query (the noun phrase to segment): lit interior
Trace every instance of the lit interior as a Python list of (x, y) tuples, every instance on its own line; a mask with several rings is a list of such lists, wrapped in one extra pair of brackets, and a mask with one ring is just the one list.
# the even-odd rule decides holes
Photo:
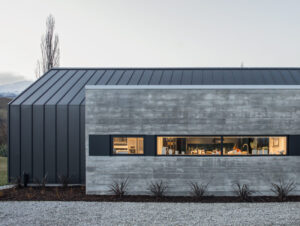
[(285, 137), (248, 137), (243, 136), (239, 137), (224, 137), (223, 144), (223, 154), (226, 155), (286, 155), (287, 151), (287, 138)]
[(221, 153), (221, 137), (157, 137), (157, 155), (220, 155)]
[(143, 154), (144, 152), (144, 146), (143, 148), (144, 139), (141, 137), (113, 137), (113, 154)]
[(232, 136), (228, 137), (224, 136), (222, 141), (221, 136), (204, 136), (200, 137), (192, 136), (158, 136), (157, 139), (157, 155), (221, 155), (221, 147), (223, 147), (223, 155), (287, 155), (287, 137), (268, 137), (258, 136), (254, 137), (244, 136)]

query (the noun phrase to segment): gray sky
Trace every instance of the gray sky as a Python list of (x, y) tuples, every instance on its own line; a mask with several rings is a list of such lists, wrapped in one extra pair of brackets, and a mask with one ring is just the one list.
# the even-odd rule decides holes
[(37, 60), (40, 56), (40, 39), (45, 30), (45, 20), (48, 14), (53, 14), (56, 20), (56, 31), (59, 35), (61, 51), (61, 66), (67, 67), (72, 66), (78, 67), (127, 66), (178, 66), (193, 67), (216, 66), (240, 66), (243, 60), (245, 66), (300, 66), (300, 0), (294, 0), (178, 0), (48, 0), (0, 0), (0, 83), (7, 83), (7, 79), (14, 81), (23, 77), (33, 80)]

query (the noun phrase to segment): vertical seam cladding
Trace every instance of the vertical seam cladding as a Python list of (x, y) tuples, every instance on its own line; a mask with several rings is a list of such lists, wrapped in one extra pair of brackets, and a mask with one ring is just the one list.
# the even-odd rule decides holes
[(191, 86), (193, 78), (194, 72), (194, 70), (191, 70), (190, 83)]
[(155, 70), (152, 70), (152, 72), (148, 81), (147, 85), (150, 85), (151, 80), (153, 76)]
[(104, 85), (107, 85), (110, 81), (114, 75), (116, 71), (117, 70), (113, 70), (113, 72), (110, 77)]
[(160, 85), (163, 77), (163, 75), (165, 71), (163, 69), (161, 72), (160, 80), (159, 78), (158, 84)]
[(293, 74), (290, 70), (287, 70), (288, 72), (291, 76), (294, 81), (294, 83), (298, 84), (297, 83), (297, 80), (295, 78)]
[[(33, 117), (34, 111), (33, 107), (36, 102), (45, 94), (55, 85), (60, 81), (67, 72), (67, 70), (59, 77), (58, 77), (56, 81), (44, 92), (34, 101), (32, 102), (31, 107), (31, 114), (32, 120), (31, 124), (32, 132), (31, 130), (32, 135), (31, 140), (31, 157), (32, 165), (31, 163), (32, 177), (34, 174), (34, 167), (33, 160), (34, 162), (33, 143), (34, 138), (33, 129), (34, 131), (33, 122)], [(43, 127), (43, 132), (42, 130), (43, 136), (43, 161), (42, 159), (43, 165), (43, 178), (45, 175), (45, 116), (45, 104), (43, 104), (43, 123), (42, 121)], [(51, 77), (55, 75), (59, 72), (58, 71), (53, 75)], [(33, 177), (32, 178), (33, 180)]]
[(139, 84), (142, 78), (143, 77), (146, 70), (141, 70), (141, 74), (139, 79), (136, 85), (140, 85)]
[(130, 80), (131, 80), (134, 73), (134, 70), (132, 70), (132, 72), (126, 84), (127, 86), (129, 84)]
[(120, 76), (120, 78), (116, 81), (115, 85), (118, 85), (123, 76), (125, 72), (125, 71), (124, 69)]
[(282, 73), (281, 70), (278, 70), (279, 73), (282, 79), (285, 83), (285, 84), (289, 84), (288, 83), (285, 77)]
[[(49, 73), (53, 70), (54, 72), (54, 74), (43, 83), (31, 94), (21, 102), (19, 103), (21, 104), (26, 100), (35, 92), (39, 89), (39, 87), (43, 85), (48, 82), (48, 81), (51, 77), (57, 73), (58, 73), (58, 70), (55, 70), (51, 69), (42, 76), (38, 79), (40, 79)], [(10, 104), (12, 104), (14, 102), (20, 97), (24, 94), (31, 88), (35, 85), (37, 81), (35, 82), (34, 82), (30, 85), (24, 90), (14, 99), (12, 100)]]
[[(60, 99), (56, 102), (55, 107), (55, 133), (56, 137), (55, 142), (55, 164), (56, 182), (57, 180), (57, 148), (58, 148), (57, 143), (57, 106), (58, 104), (65, 96), (74, 86), (80, 79), (80, 77), (74, 82), (73, 86), (70, 87)], [(68, 174), (69, 169), (68, 166), (68, 157), (69, 159), (68, 146), (69, 141), (68, 132), (68, 127), (67, 128), (67, 176)], [(77, 70), (72, 76), (72, 77), (77, 73), (81, 70)], [(83, 74), (87, 73), (85, 69)], [(68, 113), (68, 105), (67, 107), (67, 115)], [(67, 121), (67, 127), (68, 125), (68, 123)]]
[[(67, 108), (67, 116), (68, 118), (66, 124), (67, 122), (67, 143), (66, 141), (67, 147), (67, 175), (69, 178), (69, 119), (68, 121), (69, 117), (69, 106), (70, 105), (66, 104)], [(88, 72), (86, 71), (88, 70), (84, 70), (84, 71), (80, 77), (76, 80), (75, 81), (74, 83), (62, 97), (57, 101), (56, 105), (67, 95), (80, 80), (82, 75), (83, 75)], [(80, 70), (77, 71), (77, 72), (78, 73)]]
[[(68, 131), (67, 129), (68, 133), (67, 135), (68, 137), (68, 149), (67, 147), (68, 158), (69, 160), (69, 110), (70, 104), (82, 89), (84, 89), (85, 85), (90, 81), (92, 77), (96, 74), (97, 70), (94, 70), (94, 71), (90, 76), (88, 79), (75, 95), (71, 98), (67, 105), (68, 126), (67, 124)], [(78, 155), (79, 159), (79, 178), (78, 178), (81, 183), (81, 160), (80, 162), (81, 156), (81, 148), (80, 150), (81, 145), (81, 141), (80, 137), (81, 131), (81, 127), (80, 125), (81, 121), (80, 117), (81, 117), (80, 109), (80, 105), (78, 106), (79, 114), (79, 132), (78, 130), (79, 136), (79, 149), (78, 147), (79, 152)], [(69, 164), (68, 166), (68, 174), (69, 172)], [(88, 72), (86, 70), (86, 72), (84, 74)], [(102, 75), (100, 77), (104, 74), (102, 72)]]
[[(20, 170), (19, 174), (21, 177), (22, 173), (22, 149), (21, 145), (22, 135), (22, 116), (21, 118), (22, 112), (22, 104), (36, 92), (37, 92), (39, 88), (48, 82), (52, 77), (58, 73), (58, 70), (55, 70), (55, 73), (50, 77), (43, 83), (37, 88), (27, 97), (22, 101), (20, 102), (19, 107), (19, 122), (20, 128), (19, 132), (20, 140), (19, 146), (20, 160)], [(24, 93), (31, 87), (37, 83), (34, 83), (23, 92)], [(33, 138), (31, 136), (31, 153), (33, 152), (32, 147), (32, 140)], [(31, 123), (31, 134), (33, 130), (32, 125), (32, 121)], [(44, 76), (49, 73), (50, 73), (51, 70), (44, 74)], [(31, 107), (31, 116), (33, 113), (32, 108), (32, 104)], [(31, 171), (33, 167), (32, 166), (33, 163), (31, 163)], [(31, 160), (33, 160), (33, 156), (31, 156)], [(33, 175), (33, 172), (32, 173)]]

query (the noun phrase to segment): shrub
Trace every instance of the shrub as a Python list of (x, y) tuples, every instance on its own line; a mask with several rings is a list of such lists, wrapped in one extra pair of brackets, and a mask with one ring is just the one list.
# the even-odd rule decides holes
[(206, 192), (207, 191), (208, 183), (206, 184), (200, 184), (196, 182), (190, 182), (191, 192), (192, 196), (193, 196), (197, 198), (202, 198)]
[(235, 186), (235, 192), (242, 202), (243, 201), (251, 201), (251, 194), (253, 194), (253, 190), (252, 192), (247, 184), (240, 185), (242, 184), (236, 183)]
[(11, 178), (12, 183), (16, 185), (16, 188), (21, 188), (22, 186), (22, 179), (19, 175), (18, 177)]
[(272, 183), (272, 186), (271, 191), (277, 196), (280, 201), (285, 201), (287, 198), (290, 192), (292, 192), (296, 187), (295, 183), (294, 181), (290, 181), (286, 183), (285, 184), (284, 180), (280, 180), (278, 184), (274, 183)]
[(110, 187), (110, 191), (115, 195), (121, 198), (122, 197), (126, 194), (127, 190), (128, 182), (128, 178), (124, 179), (126, 180), (117, 181), (113, 181), (111, 185), (108, 187)]
[(47, 183), (47, 174), (45, 174), (41, 180), (37, 178), (36, 177), (35, 181), (38, 185), (40, 187), (45, 188)]
[(168, 187), (167, 183), (161, 180), (160, 182), (151, 182), (150, 186), (149, 187), (150, 192), (155, 196), (158, 197), (163, 197), (165, 193), (168, 188)]
[(63, 175), (59, 175), (58, 177), (59, 181), (63, 188), (67, 188), (69, 184), (70, 180), (70, 177)]
[(8, 149), (6, 144), (1, 144), (0, 147), (0, 157), (8, 157)]

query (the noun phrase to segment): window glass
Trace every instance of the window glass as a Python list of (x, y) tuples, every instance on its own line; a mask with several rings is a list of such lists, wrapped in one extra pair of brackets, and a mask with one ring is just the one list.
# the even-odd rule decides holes
[(239, 136), (240, 137), (233, 136), (231, 137), (224, 137), (223, 140), (223, 154), (226, 155), (286, 155), (287, 151), (287, 141), (286, 137), (260, 137), (262, 136), (257, 137)]
[(157, 155), (220, 155), (221, 153), (221, 137), (196, 137), (192, 136), (188, 137), (183, 136), (181, 137), (167, 137), (163, 136), (165, 137), (160, 136), (162, 137), (157, 137)]
[(117, 155), (126, 154), (144, 154), (144, 139), (141, 137), (113, 137), (113, 154), (119, 154)]

